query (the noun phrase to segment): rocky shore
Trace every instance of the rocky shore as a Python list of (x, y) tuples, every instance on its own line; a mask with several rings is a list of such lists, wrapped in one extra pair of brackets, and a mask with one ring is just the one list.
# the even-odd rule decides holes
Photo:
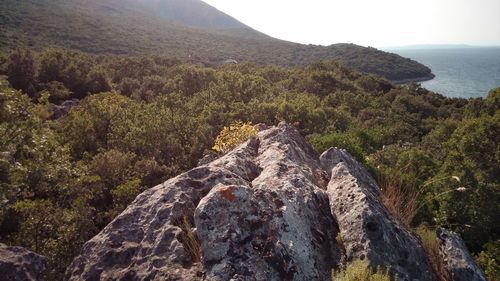
[(406, 84), (412, 82), (423, 82), (431, 80), (435, 78), (435, 75), (431, 73), (427, 76), (414, 78), (409, 79), (405, 79), (401, 80), (391, 81), (392, 83), (400, 85), (402, 84)]

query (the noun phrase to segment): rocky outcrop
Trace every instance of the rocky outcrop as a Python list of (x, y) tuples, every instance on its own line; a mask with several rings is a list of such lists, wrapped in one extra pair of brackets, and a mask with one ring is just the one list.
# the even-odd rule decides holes
[(70, 99), (72, 100), (67, 100), (63, 101), (60, 105), (52, 104), (50, 105), (50, 109), (52, 113), (51, 118), (53, 119), (57, 119), (67, 115), (72, 108), (78, 105), (79, 101), (78, 99)]
[[(328, 208), (328, 197), (321, 187), (325, 185), (324, 175), (312, 150), (293, 127), (285, 124), (260, 132), (259, 137), (248, 141), (223, 157), (187, 172), (139, 195), (131, 205), (99, 234), (84, 245), (81, 255), (75, 259), (67, 271), (67, 280), (197, 280), (205, 278), (209, 280), (282, 280), (286, 279), (305, 280), (323, 280), (328, 277), (332, 268), (337, 267), (340, 260), (340, 251), (335, 243), (338, 227)], [(186, 233), (195, 229), (185, 229), (186, 222), (193, 225), (193, 215), (197, 235), (201, 242), (202, 263), (197, 262), (186, 240)]]
[[(260, 132), (258, 140), (251, 141), (247, 146), (255, 142), (253, 158), (247, 158), (258, 173), (252, 173), (252, 177), (245, 177), (246, 171), (231, 170), (246, 179), (245, 183), (237, 185), (217, 185), (200, 203), (195, 213), (195, 221), (202, 248), (202, 254), (208, 280), (327, 280), (333, 267), (337, 267), (340, 260), (340, 250), (334, 241), (339, 229), (328, 208), (328, 197), (322, 189), (324, 175), (313, 152), (296, 130), (286, 124), (281, 126)], [(211, 163), (216, 166), (230, 167), (227, 157), (232, 158), (232, 154)]]
[[(320, 160), (299, 133), (291, 125), (281, 124), (275, 127), (260, 126), (258, 135), (217, 160), (209, 157), (200, 162), (200, 166), (140, 194), (128, 208), (96, 236), (84, 245), (81, 253), (66, 270), (67, 280), (328, 280), (332, 269), (338, 269), (345, 260), (366, 259), (373, 266), (383, 266), (407, 280), (435, 280), (434, 276), (418, 240), (391, 218), (378, 199), (378, 187), (365, 169), (344, 151), (333, 149), (324, 154)], [(337, 241), (340, 225), (345, 251)]]
[(10, 247), (0, 243), (0, 279), (6, 281), (19, 281), (42, 280), (43, 274), (47, 266), (46, 258), (20, 247)]
[(347, 261), (351, 261), (356, 259), (367, 260), (372, 267), (380, 266), (387, 269), (400, 280), (436, 280), (434, 273), (423, 248), (415, 235), (408, 231), (396, 221), (392, 217), (380, 201), (380, 190), (375, 181), (365, 169), (344, 150), (330, 149), (321, 155), (320, 160), (325, 170), (331, 171), (331, 178), (327, 190), (330, 200), (330, 206), (338, 221), (341, 231), (341, 236), (346, 252)]
[(439, 227), (436, 231), (439, 248), (439, 254), (443, 262), (445, 268), (449, 273), (453, 281), (485, 281), (487, 280), (484, 275), (475, 262), (468, 251), (462, 239), (455, 233)]

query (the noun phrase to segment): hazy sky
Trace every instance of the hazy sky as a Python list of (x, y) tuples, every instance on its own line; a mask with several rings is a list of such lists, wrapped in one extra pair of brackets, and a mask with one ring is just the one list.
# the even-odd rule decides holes
[(500, 45), (500, 0), (202, 0), (243, 22), (251, 27), (274, 37), (296, 42), (326, 45), (334, 43), (346, 42), (375, 47), (397, 46), (419, 44), (460, 44), (483, 45)]

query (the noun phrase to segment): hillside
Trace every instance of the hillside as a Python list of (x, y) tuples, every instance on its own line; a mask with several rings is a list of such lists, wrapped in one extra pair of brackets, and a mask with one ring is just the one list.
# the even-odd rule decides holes
[(250, 28), (230, 16), (199, 0), (129, 0), (124, 3), (139, 3), (148, 8), (153, 12), (169, 20), (190, 26), (206, 29), (239, 29)]
[(240, 22), (236, 19), (199, 0), (128, 0), (128, 5), (140, 3), (144, 7), (154, 14), (172, 22), (188, 26), (232, 35), (257, 38), (268, 38), (268, 36), (251, 28)]
[[(212, 65), (229, 58), (239, 61), (249, 60), (264, 64), (274, 64), (284, 66), (304, 65), (325, 59), (334, 59), (352, 68), (380, 75), (393, 81), (406, 79), (427, 77), (431, 76), (431, 70), (417, 62), (371, 48), (366, 48), (349, 44), (338, 44), (325, 47), (299, 44), (275, 39), (264, 35), (245, 26), (234, 19), (214, 9), (200, 1), (173, 1), (161, 2), (150, 0), (139, 1), (97, 0), (80, 1), (74, 0), (29, 0), (25, 1), (5, 0), (0, 2), (0, 48), (5, 49), (24, 47), (39, 49), (49, 46), (59, 46), (99, 54), (139, 54), (152, 53), (178, 57), (184, 60)], [(181, 11), (189, 14), (197, 12), (193, 18)], [(168, 11), (179, 11), (174, 14)]]

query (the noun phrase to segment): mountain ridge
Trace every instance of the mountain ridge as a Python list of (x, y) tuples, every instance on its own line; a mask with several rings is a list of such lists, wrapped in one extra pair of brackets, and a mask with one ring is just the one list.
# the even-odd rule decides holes
[[(432, 72), (429, 68), (417, 62), (392, 54), (351, 44), (335, 44), (327, 47), (299, 44), (272, 38), (247, 28), (241, 28), (221, 30), (202, 29), (177, 22), (165, 20), (161, 15), (153, 13), (146, 7), (142, 7), (138, 4), (118, 5), (116, 0), (105, 0), (101, 1), (91, 0), (82, 2), (74, 0), (65, 1), (59, 0), (22, 1), (7, 0), (0, 2), (0, 23), (3, 27), (0, 33), (0, 48), (9, 50), (21, 46), (38, 49), (53, 46), (75, 49), (91, 53), (127, 55), (148, 54), (159, 54), (177, 57), (186, 61), (201, 62), (207, 65), (216, 64), (229, 58), (239, 61), (254, 61), (260, 64), (272, 64), (284, 66), (305, 65), (319, 61), (332, 59), (354, 69), (379, 75), (393, 81), (405, 79), (415, 79), (429, 76)], [(125, 3), (136, 3), (131, 0)]]

